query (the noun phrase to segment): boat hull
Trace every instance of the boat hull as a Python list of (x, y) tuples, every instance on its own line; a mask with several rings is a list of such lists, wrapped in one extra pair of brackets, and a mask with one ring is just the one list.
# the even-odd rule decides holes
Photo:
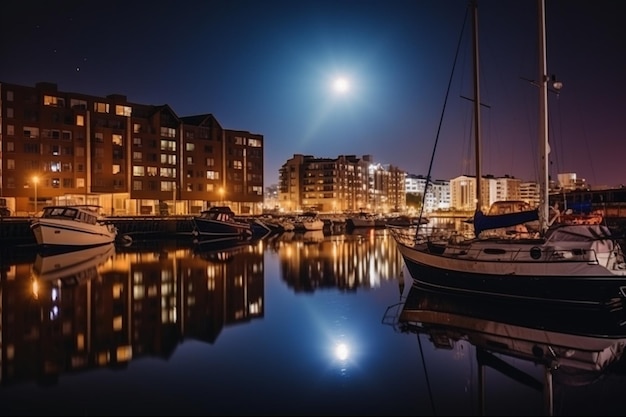
[(114, 226), (102, 223), (90, 224), (77, 222), (72, 220), (51, 219), (37, 218), (31, 225), (31, 229), (38, 245), (49, 247), (83, 247), (104, 245), (115, 241), (117, 233)]
[(552, 304), (584, 306), (622, 306), (626, 289), (626, 276), (608, 273), (599, 265), (595, 268), (587, 262), (552, 262), (539, 260), (515, 263), (517, 269), (513, 270), (510, 262), (499, 259), (494, 255), (492, 259), (475, 260), (470, 263), (466, 260), (429, 253), (425, 244), (420, 249), (398, 242), (398, 248), (414, 282), (418, 286), (434, 290), (479, 296), (531, 301)]
[(195, 228), (194, 232), (198, 237), (211, 238), (218, 238), (231, 237), (235, 238), (242, 237), (252, 237), (252, 231), (250, 225), (246, 223), (225, 222), (217, 220), (199, 218), (195, 218), (194, 221)]

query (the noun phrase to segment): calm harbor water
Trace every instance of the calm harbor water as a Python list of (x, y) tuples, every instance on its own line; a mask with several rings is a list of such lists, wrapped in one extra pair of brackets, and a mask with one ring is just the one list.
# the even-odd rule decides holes
[[(273, 236), (255, 244), (226, 249), (194, 246), (185, 242), (151, 242), (124, 247), (104, 247), (97, 251), (42, 256), (28, 250), (3, 252), (1, 263), (2, 381), (0, 388), (0, 415), (475, 415), (543, 415), (546, 398), (540, 390), (488, 368), (480, 379), (475, 346), (463, 339), (446, 349), (425, 333), (400, 330), (394, 319), (411, 289), (411, 281), (390, 235), (384, 229), (334, 235), (291, 233)], [(624, 415), (626, 379), (619, 368), (590, 383), (565, 386), (554, 383), (554, 415)], [(544, 369), (528, 361), (513, 359), (510, 364), (541, 381)], [(483, 403), (480, 399), (479, 381), (484, 382)]]

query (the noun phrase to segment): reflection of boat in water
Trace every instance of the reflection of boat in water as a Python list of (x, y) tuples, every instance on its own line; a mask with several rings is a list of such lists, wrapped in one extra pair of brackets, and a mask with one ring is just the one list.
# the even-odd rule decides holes
[(33, 267), (33, 271), (40, 279), (48, 281), (59, 280), (65, 285), (75, 285), (93, 278), (97, 276), (97, 268), (115, 254), (115, 247), (113, 243), (84, 249), (66, 252), (57, 252), (48, 254), (44, 253), (37, 254)]
[(215, 245), (199, 245), (195, 246), (193, 252), (195, 256), (208, 261), (216, 263), (224, 263), (232, 261), (235, 256), (247, 250), (252, 244), (249, 242), (244, 242), (233, 244), (228, 244), (225, 242), (215, 242)]
[[(424, 290), (412, 285), (403, 305), (399, 305), (393, 323), (399, 331), (426, 335), (436, 349), (454, 350), (459, 343), (469, 343), (475, 347), (476, 361), (479, 370), (476, 381), (480, 395), (481, 407), (484, 412), (484, 368), (488, 367), (517, 382), (543, 393), (545, 413), (553, 415), (555, 387), (585, 386), (597, 381), (613, 370), (618, 371), (626, 343), (626, 328), (622, 311), (607, 309), (544, 309), (532, 304), (486, 303), (467, 297)], [(525, 370), (525, 364), (531, 370), (542, 371), (540, 378)]]
[(324, 241), (324, 237), (325, 237), (323, 230), (316, 230), (312, 231), (307, 231), (303, 233), (301, 233), (301, 238), (303, 242), (308, 243), (318, 243)]

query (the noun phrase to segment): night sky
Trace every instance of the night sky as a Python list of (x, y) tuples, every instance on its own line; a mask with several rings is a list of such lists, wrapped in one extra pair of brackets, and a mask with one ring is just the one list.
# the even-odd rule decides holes
[[(59, 90), (101, 96), (123, 93), (131, 103), (170, 105), (179, 116), (212, 113), (224, 128), (262, 134), (265, 139), (265, 186), (277, 183), (279, 167), (296, 153), (332, 158), (342, 155), (372, 155), (376, 162), (394, 165), (412, 174), (427, 174), (439, 130), (438, 146), (432, 165), (432, 178), (441, 180), (475, 172), (472, 152), (472, 93), (470, 21), (466, 23), (443, 117), (442, 112), (469, 1), (465, 0), (202, 1), (198, 0), (55, 1), (9, 0), (0, 14), (0, 81), (30, 86), (41, 81), (57, 83)], [(626, 184), (626, 16), (620, 1), (547, 0), (548, 71), (565, 84), (560, 94), (550, 94), (551, 173), (574, 172), (593, 186)], [(526, 180), (537, 180), (537, 88), (530, 82), (538, 78), (536, 0), (485, 0), (479, 2), (483, 144), (483, 174), (510, 175)], [(349, 80), (349, 90), (339, 95), (331, 86), (339, 75)]]

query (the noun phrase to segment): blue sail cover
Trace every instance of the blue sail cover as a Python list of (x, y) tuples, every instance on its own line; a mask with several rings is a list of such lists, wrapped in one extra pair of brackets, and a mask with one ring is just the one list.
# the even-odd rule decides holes
[(474, 227), (475, 235), (478, 236), (483, 231), (493, 229), (513, 226), (523, 224), (529, 222), (539, 220), (539, 214), (537, 209), (525, 211), (493, 215), (485, 215), (482, 211), (478, 210), (475, 212), (474, 219)]

